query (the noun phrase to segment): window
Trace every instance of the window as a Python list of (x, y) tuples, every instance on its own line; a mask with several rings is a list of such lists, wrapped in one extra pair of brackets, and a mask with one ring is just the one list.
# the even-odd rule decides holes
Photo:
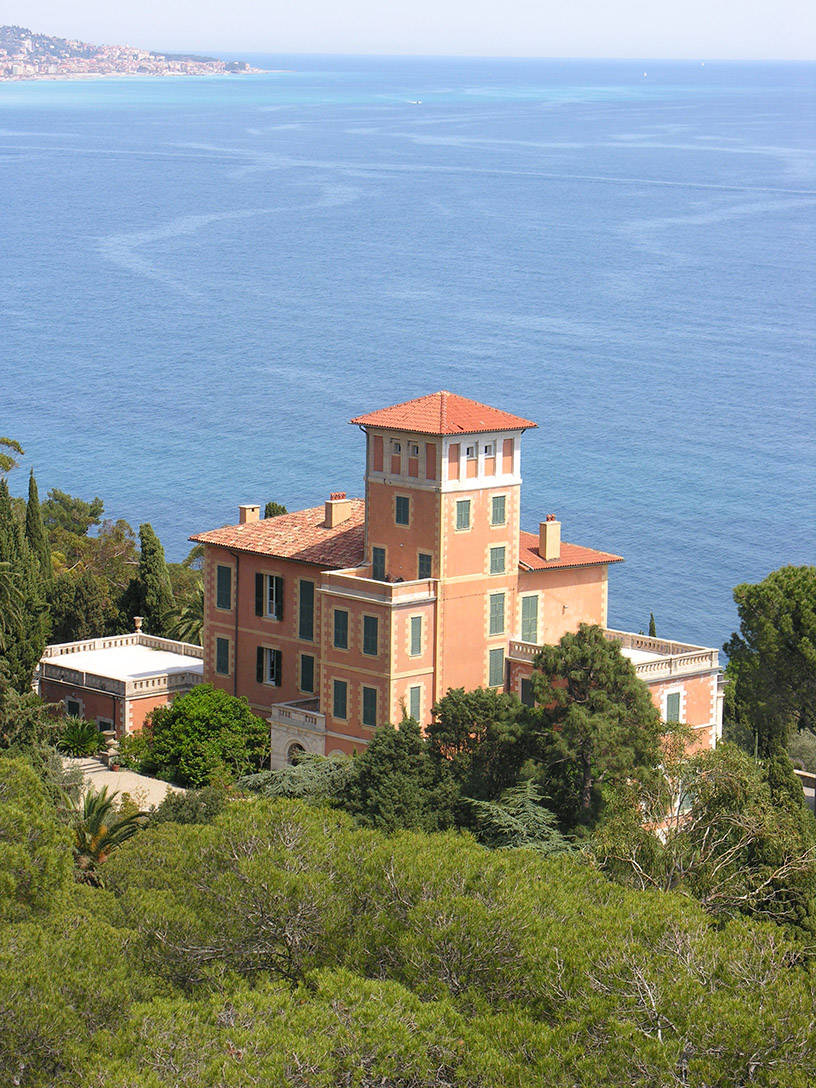
[(419, 656), (422, 652), (422, 616), (413, 616), (410, 620), (410, 656)]
[(216, 641), (215, 670), (218, 675), (229, 675), (229, 639), (217, 637)]
[(408, 526), (410, 522), (410, 501), (408, 497), (402, 496), (396, 496), (395, 501), (395, 522), (399, 525)]
[(392, 454), (398, 455), (401, 454), (401, 443), (396, 440), (391, 440), (391, 448)]
[(66, 714), (70, 717), (80, 717), (82, 713), (82, 704), (77, 700), (69, 698), (65, 700)]
[(506, 522), (506, 495), (496, 495), (492, 497), (491, 508), (491, 525), (496, 526), (503, 526)]
[(532, 681), (528, 678), (522, 678), (521, 683), (521, 690), (520, 697), (523, 704), (529, 707), (533, 707), (535, 705), (535, 701), (533, 692)]
[(490, 549), (490, 574), (501, 574), (505, 572), (505, 546), (492, 546)]
[(502, 648), (497, 648), (489, 650), (489, 672), (488, 683), (490, 687), (503, 686), (504, 682), (504, 652)]
[(681, 695), (678, 691), (666, 695), (666, 707), (665, 722), (680, 722), (681, 700)]
[(498, 635), (504, 633), (505, 623), (505, 593), (494, 593), (489, 595), (489, 635)]
[(300, 690), (304, 692), (314, 693), (314, 668), (315, 660), (312, 655), (302, 654), (300, 660)]
[(280, 650), (259, 646), (257, 650), (256, 663), (256, 678), (258, 683), (280, 686), (282, 682), (282, 656)]
[(475, 444), (466, 446), (466, 458), (470, 460), (476, 459), (478, 454), (478, 448)]
[(522, 600), (521, 629), (521, 639), (523, 642), (534, 643), (538, 642), (538, 596), (524, 596)]
[(374, 656), (378, 655), (378, 618), (374, 616), (363, 616), (363, 653), (367, 655)]
[(376, 547), (372, 547), (372, 577), (374, 580), (385, 581), (385, 566), (386, 554), (384, 548)]
[(114, 730), (114, 723), (112, 719), (101, 717), (97, 717), (96, 721), (99, 732), (110, 731)]
[(494, 457), (496, 452), (496, 447), (495, 442), (489, 442), (484, 444), (484, 453), (485, 457)]
[(377, 698), (378, 694), (377, 689), (368, 687), (363, 687), (363, 691), (362, 722), (364, 726), (376, 727), (377, 723)]
[(335, 648), (342, 649), (348, 649), (348, 613), (346, 610), (334, 609), (334, 623), (333, 644)]
[(456, 505), (456, 530), (468, 530), (470, 527), (470, 520), (471, 502), (468, 498), (463, 500), (457, 500)]
[(333, 718), (346, 719), (347, 715), (347, 682), (334, 679), (333, 686)]
[(306, 580), (300, 580), (299, 587), (299, 625), (298, 632), (300, 640), (313, 641), (314, 635), (314, 601), (315, 587), (314, 582)]
[(408, 712), (410, 717), (419, 722), (421, 711), (421, 686), (418, 685), (409, 687)]
[(279, 621), (283, 619), (283, 578), (275, 575), (256, 573), (255, 578), (255, 615), (267, 618), (274, 619)]
[(432, 577), (432, 555), (424, 553), (419, 553), (418, 558), (418, 579), (428, 579)]
[(419, 445), (415, 443), (409, 443), (408, 452), (409, 450), (409, 456), (414, 457), (419, 457)]
[(216, 575), (216, 607), (225, 610), (230, 610), (232, 606), (231, 601), (231, 593), (232, 571), (231, 567), (222, 565), (218, 565)]

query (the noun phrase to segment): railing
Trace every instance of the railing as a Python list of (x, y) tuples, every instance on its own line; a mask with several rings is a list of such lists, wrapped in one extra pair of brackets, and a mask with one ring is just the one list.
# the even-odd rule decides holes
[(90, 688), (110, 694), (121, 695), (125, 694), (126, 685), (124, 681), (76, 670), (41, 662), (37, 674), (38, 680), (46, 679), (78, 687)]
[(72, 653), (96, 651), (137, 645), (196, 658), (203, 659), (203, 647), (192, 644), (139, 632), (133, 632), (125, 635), (104, 637), (47, 646), (42, 656), (46, 659)]
[(130, 697), (149, 694), (155, 692), (186, 690), (202, 683), (202, 673), (197, 671), (186, 671), (184, 672), (159, 674), (155, 676), (132, 680), (126, 682), (126, 695)]
[[(624, 632), (607, 630), (604, 635), (611, 641), (617, 642), (623, 649), (633, 649), (657, 655), (655, 660), (633, 663), (636, 674), (646, 681), (691, 674), (718, 669), (718, 650)], [(542, 648), (540, 645), (511, 639), (508, 650), (508, 657), (514, 660), (532, 663)]]
[(301, 706), (296, 703), (286, 703), (276, 704), (270, 708), (268, 719), (272, 724), (289, 725), (318, 732), (325, 732), (325, 716), (314, 709), (307, 709), (307, 706), (313, 705), (318, 701), (312, 700)]
[(321, 592), (336, 593), (389, 604), (415, 603), (435, 600), (437, 593), (437, 579), (419, 579), (407, 581), (383, 581), (372, 579), (369, 575), (369, 568), (363, 567), (332, 571), (325, 575)]

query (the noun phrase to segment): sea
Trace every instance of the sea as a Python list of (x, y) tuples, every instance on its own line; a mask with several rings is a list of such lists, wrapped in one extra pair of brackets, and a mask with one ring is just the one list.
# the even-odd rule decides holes
[(21, 442), (26, 456), (9, 480), (13, 493), (24, 493), (32, 464), (43, 494), (52, 487), (105, 501), (106, 516), (154, 524), (172, 561), (186, 555), (190, 533), (237, 521), (238, 503), (276, 501), (292, 509), (319, 504), (334, 490), (362, 495), (364, 441), (351, 416), (444, 388), (538, 421), (523, 437), (523, 526), (533, 531), (549, 512), (560, 517), (565, 540), (618, 553), (627, 561), (610, 570), (609, 625), (638, 632), (654, 614), (659, 635), (718, 647), (738, 625), (731, 590), (783, 565), (816, 563), (816, 66), (811, 64), (280, 56), (245, 56), (263, 75), (0, 83), (0, 432)]

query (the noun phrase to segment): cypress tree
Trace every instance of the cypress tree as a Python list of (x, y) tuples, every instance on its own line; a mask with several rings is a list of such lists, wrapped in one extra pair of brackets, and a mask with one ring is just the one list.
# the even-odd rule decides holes
[(53, 568), (51, 558), (50, 544), (44, 527), (38, 493), (37, 483), (32, 469), (30, 474), (25, 526), (25, 535), (32, 555), (36, 558), (44, 588), (48, 591), (53, 584)]
[(141, 614), (144, 620), (144, 630), (148, 633), (161, 636), (166, 634), (167, 627), (172, 621), (172, 614), (175, 608), (175, 602), (163, 547), (149, 522), (140, 525), (140, 557), (138, 571), (135, 581), (135, 593), (131, 600), (135, 614)]
[(654, 615), (651, 611), (650, 613), (649, 628), (648, 633), (650, 637), (656, 637), (656, 627)]
[(0, 564), (4, 564), (5, 576), (15, 587), (15, 607), (6, 609), (4, 616), (4, 640), (3, 657), (11, 686), (24, 693), (30, 688), (34, 670), (44, 650), (46, 638), (47, 616), (37, 561), (32, 555), (22, 528), (13, 512), (7, 483), (3, 478), (0, 482)]

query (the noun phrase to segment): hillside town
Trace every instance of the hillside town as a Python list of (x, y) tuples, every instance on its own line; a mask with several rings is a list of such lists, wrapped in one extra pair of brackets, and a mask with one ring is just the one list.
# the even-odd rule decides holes
[(0, 26), (0, 81), (118, 75), (146, 75), (155, 76), (224, 74), (245, 73), (259, 71), (243, 61), (228, 61), (207, 57), (158, 53), (125, 45), (100, 45), (35, 33), (22, 26)]

